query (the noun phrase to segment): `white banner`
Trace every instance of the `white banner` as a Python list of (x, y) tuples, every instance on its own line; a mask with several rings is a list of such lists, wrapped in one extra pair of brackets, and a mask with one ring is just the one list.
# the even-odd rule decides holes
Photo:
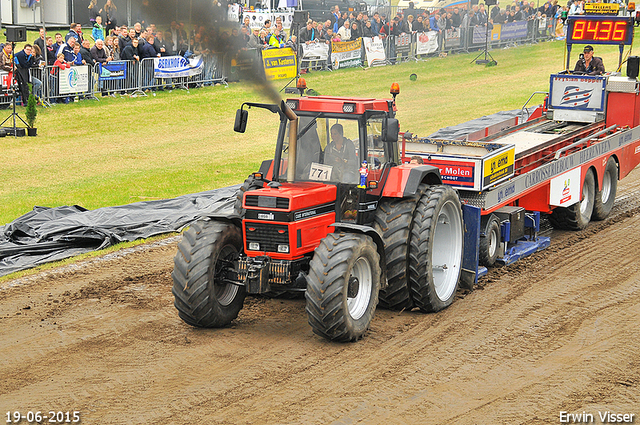
[(75, 66), (68, 69), (61, 69), (59, 72), (59, 94), (70, 94), (75, 93), (88, 92), (89, 88), (89, 70), (88, 66)]
[(384, 65), (386, 59), (383, 41), (380, 37), (377, 36), (372, 38), (369, 37), (363, 38), (364, 42), (366, 60), (369, 67), (373, 66)]
[(424, 33), (417, 33), (417, 47), (416, 54), (427, 54), (432, 53), (437, 51), (438, 47), (438, 33), (435, 31), (431, 31)]
[(581, 169), (579, 167), (551, 179), (550, 186), (550, 205), (566, 207), (570, 206), (580, 201), (581, 179)]
[(263, 27), (266, 20), (270, 20), (273, 28), (276, 26), (276, 18), (279, 17), (282, 19), (283, 29), (290, 29), (293, 21), (293, 9), (288, 10), (279, 10), (275, 11), (263, 10), (244, 10), (242, 16), (242, 23), (245, 17), (249, 17), (250, 21), (249, 25), (251, 29), (260, 29)]
[(203, 59), (201, 54), (187, 59), (181, 56), (171, 56), (156, 58), (154, 58), (154, 78), (175, 78), (195, 76), (201, 73), (203, 69)]
[(307, 61), (327, 61), (329, 54), (329, 45), (323, 42), (311, 42), (308, 44), (302, 44), (303, 57), (302, 60)]

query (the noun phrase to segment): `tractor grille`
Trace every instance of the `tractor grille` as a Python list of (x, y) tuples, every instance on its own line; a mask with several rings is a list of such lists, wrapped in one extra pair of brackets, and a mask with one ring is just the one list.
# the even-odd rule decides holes
[(277, 246), (280, 244), (289, 244), (289, 238), (288, 227), (289, 226), (269, 223), (245, 222), (246, 234), (246, 249), (249, 250), (249, 242), (256, 242), (260, 243), (260, 251), (269, 252), (277, 252)]
[(245, 202), (246, 206), (251, 207), (273, 208), (280, 209), (289, 210), (289, 198), (267, 196), (253, 195), (245, 195)]

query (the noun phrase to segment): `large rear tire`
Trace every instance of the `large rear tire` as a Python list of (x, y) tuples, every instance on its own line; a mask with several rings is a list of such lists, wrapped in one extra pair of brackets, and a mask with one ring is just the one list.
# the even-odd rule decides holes
[(591, 219), (594, 208), (595, 198), (595, 180), (592, 169), (589, 169), (584, 177), (582, 188), (582, 200), (579, 202), (568, 207), (559, 207), (555, 208), (549, 217), (549, 221), (554, 228), (570, 230), (581, 230), (585, 228)]
[(464, 237), (463, 219), (461, 205), (458, 195), (452, 188), (442, 185), (430, 187), (419, 200), (414, 218), (409, 256), (409, 286), (414, 304), (424, 312), (435, 312), (446, 308), (453, 302), (461, 275)]
[[(408, 253), (413, 217), (419, 196), (413, 198), (383, 200), (380, 204), (375, 217), (374, 228), (382, 237), (385, 247), (387, 287), (380, 290), (379, 301), (381, 307), (393, 310), (411, 310), (413, 305), (407, 283), (408, 267)], [(418, 192), (423, 193), (427, 186), (421, 185)]]
[(605, 169), (603, 177), (603, 181), (600, 189), (596, 190), (595, 195), (595, 202), (592, 217), (595, 220), (604, 220), (609, 215), (614, 204), (617, 190), (618, 172), (618, 167), (614, 157), (609, 157)]
[(313, 332), (330, 340), (343, 342), (360, 340), (369, 327), (374, 315), (377, 303), (381, 277), (380, 260), (375, 243), (369, 236), (357, 234), (342, 233), (327, 235), (316, 249), (310, 264), (310, 271), (307, 278), (306, 309)]
[(233, 267), (231, 263), (242, 250), (242, 235), (240, 229), (232, 224), (214, 221), (198, 221), (188, 229), (178, 247), (178, 251), (174, 259), (174, 269), (172, 273), (174, 284), (172, 289), (175, 299), (174, 304), (180, 316), (187, 324), (198, 327), (224, 327), (236, 318), (243, 305), (245, 294), (245, 288), (224, 281), (224, 274), (229, 267)]

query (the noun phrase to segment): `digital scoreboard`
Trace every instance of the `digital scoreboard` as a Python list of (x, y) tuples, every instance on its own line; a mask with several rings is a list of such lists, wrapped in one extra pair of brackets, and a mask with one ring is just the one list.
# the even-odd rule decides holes
[(627, 17), (582, 15), (578, 16), (574, 15), (568, 17), (568, 25), (567, 44), (594, 44), (617, 45), (631, 45), (633, 38), (633, 22)]

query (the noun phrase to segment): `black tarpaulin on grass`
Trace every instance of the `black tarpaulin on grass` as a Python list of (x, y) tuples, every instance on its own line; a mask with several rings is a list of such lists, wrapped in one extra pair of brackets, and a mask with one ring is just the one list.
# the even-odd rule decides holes
[(127, 205), (88, 210), (80, 206), (65, 206), (53, 208), (39, 207), (0, 228), (0, 276), (103, 248), (119, 243), (179, 231), (199, 218), (211, 215), (232, 215), (235, 198), (239, 185), (235, 186), (187, 195), (172, 199), (140, 202)]

